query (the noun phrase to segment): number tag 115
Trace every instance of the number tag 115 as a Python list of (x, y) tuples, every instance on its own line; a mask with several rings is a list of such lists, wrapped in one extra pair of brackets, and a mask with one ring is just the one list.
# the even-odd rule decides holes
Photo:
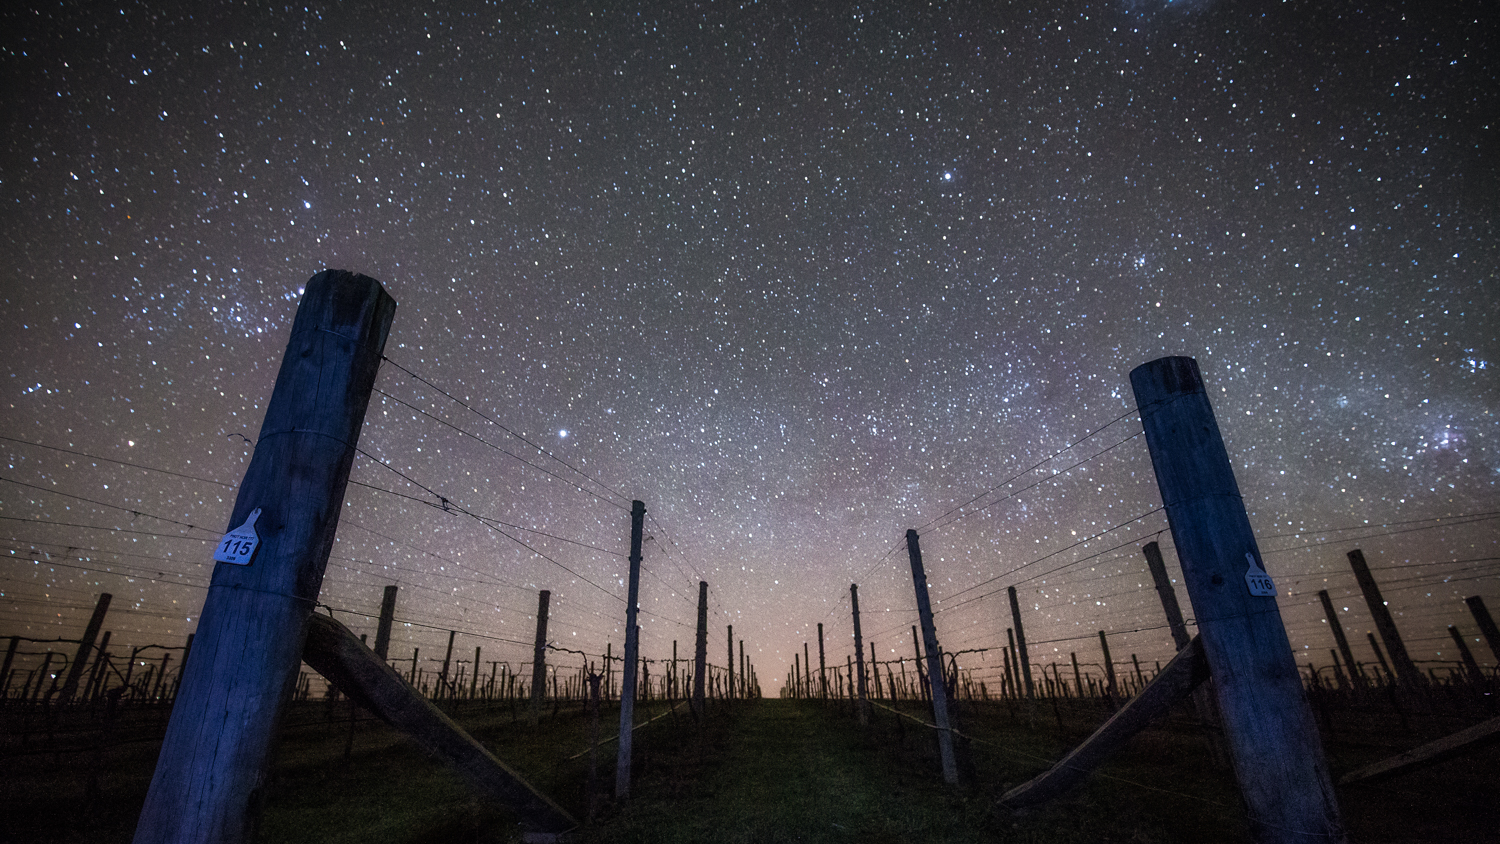
[(224, 535), (217, 546), (214, 556), (214, 561), (238, 565), (249, 565), (260, 541), (253, 526), (261, 512), (261, 508), (256, 508), (248, 516), (245, 522)]

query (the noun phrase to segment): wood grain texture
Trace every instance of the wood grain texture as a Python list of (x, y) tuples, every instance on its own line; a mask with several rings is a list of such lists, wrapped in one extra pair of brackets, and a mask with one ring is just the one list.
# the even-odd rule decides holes
[(228, 522), (238, 527), (256, 507), (262, 510), (256, 525), (261, 545), (249, 565), (216, 565), (198, 625), (192, 660), (187, 664), (134, 840), (139, 844), (249, 841), (253, 838), (271, 747), (285, 702), (293, 689), (302, 655), (305, 624), (316, 602), (335, 534), (352, 459), (396, 303), (375, 279), (332, 269), (314, 276), (305, 288), (257, 443)]
[(1248, 553), (1264, 568), (1233, 471), (1195, 360), (1171, 356), (1137, 367), (1130, 376), (1157, 480), (1212, 677), (1226, 737), (1256, 842), (1344, 841), (1345, 834), (1327, 765), (1275, 598), (1251, 595), (1245, 580)]

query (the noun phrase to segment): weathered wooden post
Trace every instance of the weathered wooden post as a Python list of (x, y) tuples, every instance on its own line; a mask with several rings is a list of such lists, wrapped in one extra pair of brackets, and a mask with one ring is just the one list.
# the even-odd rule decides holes
[(253, 839), (271, 745), (285, 704), (295, 685), (308, 618), (316, 602), (342, 507), (344, 490), (395, 304), (375, 279), (331, 269), (314, 276), (306, 286), (251, 462), (243, 479), (229, 523), (239, 534), (251, 521), (260, 541), (245, 564), (221, 563), (215, 567), (198, 626), (193, 659), (188, 664), (134, 837), (136, 842), (237, 842)]
[(12, 636), (6, 651), (3, 664), (0, 668), (0, 700), (8, 699), (12, 667), (20, 639), (20, 636)]
[(820, 694), (822, 700), (826, 701), (828, 697), (828, 687), (824, 643), (824, 631), (822, 623), (818, 623), (819, 662)]
[(929, 594), (917, 531), (909, 528), (906, 538), (924, 646), (927, 655), (928, 672), (941, 766), (945, 783), (956, 785), (958, 778), (947, 705), (947, 692), (941, 651), (933, 623)]
[(387, 659), (392, 627), (398, 587), (394, 585), (387, 585), (384, 590), (373, 652), (383, 660)]
[[(857, 688), (856, 709), (858, 722), (862, 726), (867, 725), (869, 718), (866, 679), (863, 652), (863, 643), (860, 620), (857, 585), (852, 583), (850, 589), (855, 645), (854, 649), (855, 667), (857, 674)], [(855, 691), (855, 679), (851, 674), (851, 692)]]
[(1106, 694), (1112, 705), (1119, 694), (1115, 669), (1110, 652), (1105, 630), (1098, 631), (1107, 681)]
[(67, 703), (71, 702), (85, 669), (89, 663), (94, 643), (99, 633), (112, 598), (111, 593), (101, 593), (99, 597), (76, 654), (71, 663), (65, 680), (58, 697), (59, 703)]
[(1356, 549), (1348, 552), (1347, 556), (1390, 660), (1394, 667), (1398, 682), (1410, 688), (1418, 688), (1425, 685), (1425, 678), (1410, 658), (1387, 606), (1360, 550)]
[(804, 692), (803, 697), (811, 698), (813, 696), (812, 689), (812, 681), (811, 666), (809, 654), (809, 643), (804, 642), (803, 660), (802, 661), (805, 667), (804, 686)]
[(546, 654), (547, 630), (550, 600), (550, 590), (539, 590), (535, 635), (533, 647), (532, 676), (530, 694), (529, 719), (531, 725), (536, 726), (539, 722), (545, 696), (546, 676)]
[[(449, 677), (454, 643), (456, 636), (456, 631), (450, 630), (446, 651), (437, 683), (437, 687), (433, 696), (435, 700), (441, 700), (450, 685)], [(456, 692), (448, 696), (456, 698)]]
[(930, 703), (930, 690), (927, 681), (921, 651), (921, 638), (915, 625), (911, 625), (911, 634), (914, 651), (914, 663), (917, 681), (921, 688), (922, 701)]
[(1351, 647), (1348, 642), (1341, 624), (1327, 590), (1320, 590), (1318, 594), (1325, 612), (1325, 616), (1332, 632), (1339, 650), (1342, 655), (1349, 677), (1349, 682), (1354, 685), (1360, 685), (1360, 678), (1353, 656)]
[(725, 700), (732, 700), (735, 696), (735, 660), (733, 626), (727, 624), (727, 655), (726, 659), (727, 677), (725, 696)]
[(1181, 651), (1190, 641), (1181, 609), (1165, 566), (1158, 542), (1153, 541), (1144, 546), (1143, 551), (1168, 623), (1177, 651)]
[(1473, 656), (1463, 636), (1455, 625), (1448, 625), (1448, 631), (1458, 650), (1470, 682), (1476, 686), (1482, 685), (1485, 679), (1482, 670)]
[(632, 501), (629, 567), (627, 594), (626, 634), (622, 684), (615, 794), (618, 799), (626, 799), (630, 793), (634, 718), (633, 712), (636, 693), (637, 667), (639, 656), (639, 629), (637, 625), (639, 596), (639, 580), (642, 557), (642, 540), (645, 506), (642, 501)]
[(1204, 647), (1253, 838), (1263, 842), (1345, 841), (1345, 833), (1312, 713), (1305, 696), (1270, 581), (1263, 564), (1196, 361), (1183, 357), (1168, 357), (1137, 367), (1130, 376), (1152, 461)]
[(692, 697), (692, 706), (694, 713), (700, 717), (705, 713), (705, 684), (707, 641), (707, 595), (708, 583), (700, 580), (699, 591), (694, 670)]
[[(100, 638), (96, 656), (93, 661), (93, 668), (91, 672), (82, 697), (84, 701), (92, 702), (97, 694), (97, 687), (100, 683), (106, 666), (109, 660), (108, 652), (111, 636), (111, 631), (105, 631)], [(3, 698), (3, 693), (0, 693), (0, 698)]]
[(480, 675), (481, 655), (481, 646), (475, 646), (474, 666), (471, 678), (470, 699), (476, 699), (478, 695), (478, 687)]
[(50, 666), (55, 654), (49, 650), (44, 655), (44, 659), (41, 667), (37, 671), (37, 684), (34, 691), (28, 695), (23, 688), (22, 699), (29, 700), (33, 703), (39, 702), (47, 679)]
[(1013, 619), (1016, 649), (1019, 656), (1020, 671), (1025, 684), (1025, 693), (1028, 698), (1034, 697), (1034, 684), (1030, 667), (1028, 651), (1015, 587), (1011, 585), (1008, 589), (1009, 601)]
[(1500, 665), (1500, 631), (1487, 608), (1481, 596), (1476, 595), (1465, 599), (1466, 604), (1490, 647), (1498, 665)]
[(1368, 641), (1377, 659), (1379, 665), (1388, 684), (1394, 684), (1397, 678), (1386, 658), (1385, 654), (1382, 650), (1374, 632), (1367, 632)]

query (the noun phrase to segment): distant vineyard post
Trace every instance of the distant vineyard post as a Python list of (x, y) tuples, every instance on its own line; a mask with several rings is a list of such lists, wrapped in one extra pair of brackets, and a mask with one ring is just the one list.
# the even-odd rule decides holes
[(705, 680), (707, 652), (707, 597), (708, 585), (706, 581), (700, 581), (698, 602), (693, 685), (692, 694), (692, 711), (699, 717), (703, 717), (705, 706)]
[(868, 724), (869, 717), (862, 637), (857, 585), (851, 584), (850, 588), (854, 638), (854, 657), (857, 674), (857, 693), (856, 704), (858, 721), (862, 726)]
[(112, 598), (111, 593), (101, 593), (79, 645), (77, 653), (72, 661), (58, 698), (61, 703), (71, 702), (85, 669), (89, 662), (95, 640), (99, 633)]
[(1397, 679), (1402, 685), (1414, 689), (1426, 685), (1424, 676), (1411, 659), (1388, 608), (1360, 549), (1349, 551), (1347, 557), (1385, 647), (1386, 653), (1394, 667)]
[(632, 502), (626, 622), (626, 633), (622, 680), (620, 720), (615, 793), (617, 798), (624, 799), (629, 796), (631, 781), (631, 762), (639, 647), (638, 607), (640, 570), (642, 559), (643, 526), (645, 507), (643, 502), (637, 500)]
[(1359, 673), (1353, 654), (1329, 594), (1327, 590), (1320, 590), (1318, 594), (1325, 612), (1325, 616), (1344, 661), (1346, 670), (1349, 676), (1348, 680), (1354, 688), (1362, 685), (1362, 678)]
[(393, 584), (384, 588), (375, 642), (373, 650), (375, 654), (383, 660), (387, 659), (397, 595), (398, 586)]
[[(948, 713), (945, 677), (942, 664), (942, 656), (933, 621), (930, 599), (917, 530), (908, 529), (906, 539), (923, 640), (923, 646), (927, 657), (929, 682), (943, 777), (947, 784), (957, 784), (958, 777)], [(1014, 590), (1012, 589), (1012, 601), (1014, 606)]]
[(1024, 685), (1025, 694), (1027, 698), (1033, 698), (1035, 694), (1033, 676), (1031, 670), (1028, 650), (1015, 586), (1011, 586), (1007, 589), (1013, 620), (1015, 641), (1015, 645), (1019, 658), (1020, 670)]
[(1500, 664), (1500, 631), (1485, 604), (1481, 596), (1475, 595), (1464, 600), (1493, 653), (1498, 664)]
[(546, 641), (550, 599), (550, 590), (539, 590), (535, 634), (533, 646), (533, 666), (530, 696), (529, 719), (532, 726), (536, 726), (539, 722), (545, 692), (546, 678)]

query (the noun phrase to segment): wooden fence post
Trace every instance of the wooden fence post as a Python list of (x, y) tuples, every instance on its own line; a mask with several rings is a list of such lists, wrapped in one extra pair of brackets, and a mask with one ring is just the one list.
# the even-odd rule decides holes
[(701, 717), (705, 709), (705, 684), (707, 641), (707, 594), (708, 584), (704, 581), (700, 581), (695, 649), (694, 674), (692, 696), (692, 707), (695, 714)]
[(246, 565), (216, 564), (198, 624), (194, 658), (188, 663), (135, 834), (135, 844), (162, 842), (240, 842), (254, 838), (272, 740), (297, 678), (307, 623), (316, 602), (343, 504), (344, 491), (395, 304), (375, 279), (330, 269), (314, 276), (307, 284), (249, 467), (244, 477), (229, 522), (231, 528), (243, 526), (257, 510), (258, 549)]
[(1368, 641), (1386, 678), (1388, 683), (1394, 684), (1397, 678), (1386, 658), (1385, 654), (1382, 650), (1374, 632), (1367, 632)]
[(615, 794), (618, 799), (628, 798), (630, 792), (634, 718), (639, 650), (639, 628), (637, 624), (638, 612), (640, 568), (642, 560), (643, 525), (645, 504), (636, 499), (632, 503), (629, 566), (627, 593), (626, 634), (622, 684)]
[[(433, 698), (438, 701), (443, 698), (445, 692), (450, 686), (449, 674), (451, 665), (453, 648), (456, 635), (456, 631), (451, 630), (444, 659)], [(448, 696), (456, 698), (456, 693)]]
[(0, 700), (7, 699), (10, 684), (12, 667), (20, 639), (20, 636), (12, 636), (6, 651), (3, 664), (0, 668)]
[(863, 651), (863, 642), (860, 619), (857, 585), (852, 583), (850, 589), (855, 644), (854, 649), (855, 670), (857, 670), (857, 681), (851, 675), (851, 692), (855, 691), (855, 682), (857, 682), (856, 712), (859, 724), (863, 726), (868, 724), (869, 718), (866, 679)]
[[(958, 778), (952, 743), (952, 736), (947, 705), (947, 692), (941, 651), (933, 622), (929, 594), (917, 531), (909, 528), (906, 538), (924, 646), (927, 656), (929, 681), (943, 777), (947, 784), (957, 784)], [(1014, 607), (1014, 589), (1011, 593)]]
[(727, 655), (726, 659), (727, 677), (724, 696), (726, 700), (732, 700), (735, 696), (735, 660), (733, 626), (727, 624)]
[(394, 612), (398, 587), (394, 585), (387, 585), (384, 590), (373, 652), (384, 661), (387, 657), (392, 629)]
[(1025, 693), (1028, 698), (1034, 697), (1034, 686), (1032, 674), (1030, 668), (1029, 656), (1018, 601), (1016, 589), (1012, 586), (1007, 589), (1013, 619), (1015, 642), (1020, 662), (1020, 671), (1024, 681)]
[(92, 702), (97, 692), (96, 688), (101, 681), (105, 667), (108, 663), (108, 652), (111, 636), (111, 631), (105, 631), (99, 641), (98, 652), (93, 661), (93, 668), (91, 672), (82, 697), (84, 701)]
[(1106, 694), (1112, 701), (1119, 695), (1115, 669), (1110, 652), (1106, 634), (1106, 631), (1100, 630), (1098, 632), (1107, 680)]
[(821, 699), (826, 701), (828, 697), (828, 687), (824, 643), (824, 629), (822, 623), (818, 623), (819, 663), (820, 667), (819, 678)]
[(1483, 684), (1485, 679), (1483, 673), (1471, 652), (1463, 636), (1455, 625), (1448, 625), (1448, 631), (1458, 650), (1470, 682), (1477, 686)]
[(1172, 584), (1166, 570), (1158, 542), (1153, 541), (1144, 546), (1143, 551), (1168, 623), (1177, 652), (1186, 647), (1190, 639), (1186, 629), (1184, 618)]
[(530, 693), (529, 718), (531, 726), (536, 726), (539, 721), (546, 689), (546, 653), (547, 629), (550, 601), (550, 590), (539, 590), (539, 597), (533, 650), (532, 677)]
[(1466, 604), (1490, 647), (1498, 665), (1500, 663), (1500, 631), (1497, 627), (1481, 596), (1476, 595), (1465, 599)]
[(1344, 827), (1317, 731), (1275, 598), (1196, 362), (1190, 358), (1170, 356), (1135, 368), (1130, 377), (1153, 465), (1200, 632), (1236, 774), (1246, 804), (1252, 837), (1259, 842), (1345, 841)]
[(1347, 556), (1390, 660), (1394, 666), (1398, 682), (1410, 688), (1418, 688), (1425, 685), (1425, 678), (1410, 658), (1395, 623), (1364, 558), (1361, 550), (1356, 549), (1348, 552)]
[(91, 654), (95, 640), (99, 633), (112, 598), (111, 593), (102, 593), (99, 597), (76, 654), (71, 664), (58, 698), (60, 703), (67, 703), (71, 702), (86, 667), (90, 662)]
[(1318, 594), (1325, 612), (1325, 616), (1332, 632), (1339, 650), (1343, 657), (1351, 685), (1357, 686), (1361, 684), (1361, 678), (1358, 674), (1351, 647), (1348, 642), (1341, 624), (1327, 590), (1320, 590)]
[(470, 699), (475, 699), (478, 695), (478, 686), (480, 675), (481, 646), (476, 646), (471, 680)]

